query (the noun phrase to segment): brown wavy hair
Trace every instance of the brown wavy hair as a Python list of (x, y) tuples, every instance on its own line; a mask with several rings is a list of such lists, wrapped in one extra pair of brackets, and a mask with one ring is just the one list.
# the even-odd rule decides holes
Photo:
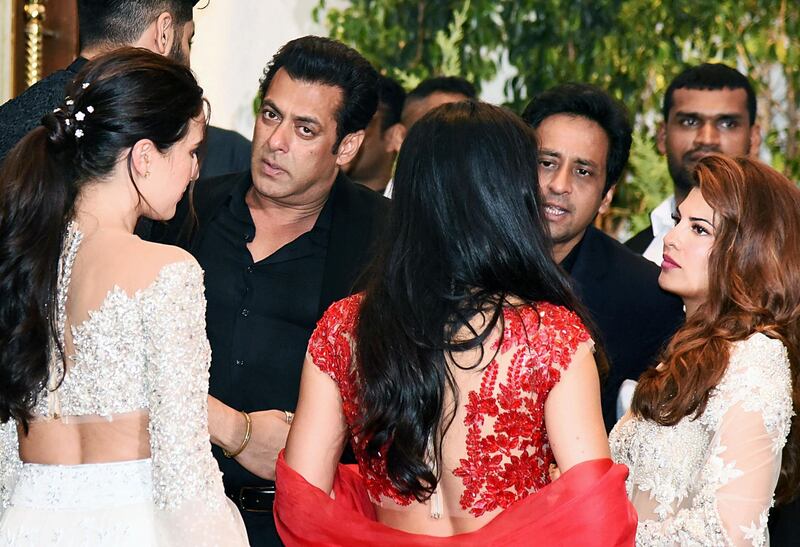
[[(746, 339), (756, 331), (781, 341), (787, 349), (791, 368), (793, 405), (796, 413), (800, 405), (800, 190), (784, 176), (761, 162), (745, 158), (730, 158), (714, 155), (702, 159), (695, 168), (694, 177), (704, 199), (714, 211), (715, 237), (708, 264), (709, 287), (707, 299), (672, 338), (662, 357), (663, 367), (649, 370), (642, 375), (633, 399), (632, 408), (634, 414), (666, 426), (674, 425), (686, 416), (699, 417), (704, 412), (711, 392), (720, 381), (728, 365), (731, 343)], [(794, 498), (800, 485), (800, 423), (795, 415), (783, 453), (781, 473), (776, 491), (776, 501), (783, 504)]]

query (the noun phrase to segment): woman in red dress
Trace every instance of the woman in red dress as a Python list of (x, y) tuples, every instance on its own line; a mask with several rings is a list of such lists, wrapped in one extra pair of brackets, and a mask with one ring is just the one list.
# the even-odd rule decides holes
[[(625, 495), (626, 467), (612, 464), (600, 409), (598, 368), (606, 365), (601, 356), (596, 363), (591, 331), (562, 271), (552, 260), (538, 191), (536, 141), (531, 129), (515, 115), (499, 107), (471, 101), (441, 106), (414, 125), (401, 151), (396, 172), (393, 209), (383, 247), (369, 272), (366, 291), (333, 304), (321, 319), (309, 343), (296, 416), (283, 457), (279, 459), (275, 519), (286, 545), (632, 545), (637, 518)], [(339, 457), (349, 439), (359, 465), (339, 466)], [(555, 462), (563, 475), (552, 483), (547, 469)]]

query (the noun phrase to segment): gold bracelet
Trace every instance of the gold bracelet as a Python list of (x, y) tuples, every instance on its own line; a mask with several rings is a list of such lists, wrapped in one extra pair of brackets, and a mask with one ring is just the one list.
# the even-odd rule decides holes
[(246, 429), (244, 437), (241, 444), (238, 449), (234, 452), (229, 452), (223, 448), (223, 455), (228, 458), (233, 458), (241, 454), (248, 444), (251, 436), (252, 428), (252, 422), (250, 417), (248, 413), (244, 411), (240, 410), (240, 413), (245, 417), (246, 421)]
[(290, 411), (286, 410), (283, 410), (283, 411), (285, 415), (285, 420), (287, 424), (291, 426), (294, 418), (294, 413)]

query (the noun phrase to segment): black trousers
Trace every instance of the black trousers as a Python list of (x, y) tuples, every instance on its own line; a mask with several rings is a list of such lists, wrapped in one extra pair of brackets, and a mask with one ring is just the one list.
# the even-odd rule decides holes
[(770, 543), (772, 547), (800, 547), (800, 497), (788, 505), (775, 507), (771, 508), (769, 521)]

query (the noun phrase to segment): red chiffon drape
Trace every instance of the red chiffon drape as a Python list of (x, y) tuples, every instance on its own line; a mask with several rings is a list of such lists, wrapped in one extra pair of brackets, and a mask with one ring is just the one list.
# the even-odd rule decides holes
[(312, 485), (287, 465), (281, 452), (277, 467), (277, 490), (274, 515), (280, 537), (287, 547), (316, 545), (323, 546), (504, 546), (633, 546), (638, 516), (626, 496), (625, 483), (627, 468), (608, 459), (591, 460), (573, 467), (553, 483), (511, 505), (485, 526), (473, 532), (447, 537), (439, 537), (407, 533), (379, 523), (357, 467), (339, 465), (334, 483), (335, 499)]

